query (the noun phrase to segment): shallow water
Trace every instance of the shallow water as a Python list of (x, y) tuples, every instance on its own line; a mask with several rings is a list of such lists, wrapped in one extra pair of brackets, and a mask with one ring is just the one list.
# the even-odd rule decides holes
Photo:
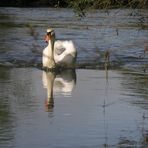
[[(108, 146), (109, 147), (126, 147), (131, 146), (135, 147), (148, 146), (147, 135), (148, 137), (148, 88), (147, 77), (140, 75), (133, 75), (120, 71), (111, 70), (106, 73), (104, 70), (80, 70), (64, 72), (55, 76), (52, 72), (47, 74), (40, 70), (29, 68), (16, 68), (10, 69), (0, 68), (0, 85), (1, 89), (0, 96), (0, 147), (6, 148), (7, 147), (24, 148), (28, 147), (37, 148), (44, 147), (59, 148), (100, 147)], [(47, 106), (47, 101), (49, 101), (49, 106)], [(46, 100), (49, 97), (53, 99)], [(143, 85), (146, 87), (141, 87)]]
[(93, 11), (88, 13), (85, 18), (80, 18), (76, 17), (72, 10), (68, 9), (37, 8), (0, 8), (0, 45), (1, 43), (0, 52), (0, 65), (4, 66), (25, 67), (29, 67), (41, 65), (41, 61), (42, 51), (46, 45), (43, 40), (43, 37), (46, 31), (49, 26), (54, 28), (56, 33), (56, 38), (63, 40), (73, 40), (77, 48), (78, 52), (77, 63), (78, 67), (88, 68), (98, 68), (102, 67), (104, 60), (104, 54), (107, 49), (110, 53), (110, 63), (111, 67), (115, 68), (122, 67), (131, 69), (136, 70), (140, 72), (147, 71), (147, 67), (148, 59), (147, 55), (143, 55), (145, 45), (148, 44), (148, 10), (138, 10), (124, 9), (120, 10), (118, 9), (105, 11), (103, 10)]

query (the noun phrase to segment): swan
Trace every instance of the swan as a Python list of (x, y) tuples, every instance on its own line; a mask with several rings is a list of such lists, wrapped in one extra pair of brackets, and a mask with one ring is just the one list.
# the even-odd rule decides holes
[(48, 28), (47, 31), (47, 33), (45, 37), (45, 41), (49, 44), (48, 45), (43, 51), (42, 61), (43, 67), (45, 67), (51, 69), (57, 67), (55, 66), (60, 66), (69, 67), (74, 66), (76, 61), (77, 52), (73, 42), (71, 40), (61, 41), (59, 40), (55, 41), (55, 33), (53, 29), (52, 28)]

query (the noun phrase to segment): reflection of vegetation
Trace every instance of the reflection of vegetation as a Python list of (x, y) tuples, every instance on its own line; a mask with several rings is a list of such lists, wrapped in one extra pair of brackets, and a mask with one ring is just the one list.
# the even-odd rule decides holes
[(127, 100), (136, 105), (142, 106), (140, 107), (147, 109), (148, 109), (147, 103), (148, 105), (148, 98), (147, 100), (148, 94), (147, 96), (148, 88), (148, 79), (147, 79), (148, 77), (145, 75), (133, 73), (133, 74), (129, 72), (124, 73), (124, 82), (123, 80), (122, 84), (127, 90), (127, 95), (129, 96), (135, 96), (133, 100), (133, 97), (130, 100), (130, 98)]
[(5, 80), (7, 80), (9, 78), (9, 74), (8, 71), (10, 71), (6, 68), (2, 68), (1, 66), (0, 71), (0, 81)]
[(0, 83), (1, 81), (0, 86), (1, 90), (0, 97), (0, 144), (2, 143), (6, 144), (8, 140), (10, 144), (11, 139), (13, 139), (13, 131), (12, 131), (14, 124), (12, 115), (10, 109), (10, 104), (8, 102), (8, 92), (6, 92), (5, 85), (6, 84), (2, 82), (4, 81), (4, 82), (9, 79), (9, 70), (5, 68), (0, 68)]
[(34, 26), (30, 23), (26, 24), (26, 26), (27, 26), (29, 30), (29, 34), (35, 39), (33, 40), (37, 40), (38, 32), (36, 31)]
[(142, 73), (136, 73), (132, 71), (127, 70), (123, 72), (124, 76), (123, 75), (122, 85), (126, 90), (126, 94), (123, 94), (126, 96), (124, 99), (124, 101), (126, 97), (127, 97), (127, 101), (131, 103), (136, 106), (143, 108), (143, 112), (144, 112), (143, 116), (142, 116), (140, 121), (137, 121), (137, 129), (139, 132), (141, 138), (137, 141), (136, 141), (131, 138), (131, 139), (127, 137), (120, 137), (118, 144), (118, 147), (136, 147), (138, 146), (143, 147), (147, 147), (148, 145), (148, 132), (147, 123), (148, 119), (147, 117), (148, 101), (147, 97), (148, 99), (147, 91), (148, 93), (148, 76)]
[(9, 109), (9, 105), (7, 105), (6, 100), (8, 98), (4, 98), (4, 95), (2, 99), (0, 96), (0, 144), (2, 143), (6, 144), (8, 140), (10, 142), (12, 138), (13, 140), (13, 131), (12, 133), (13, 126), (12, 117)]
[(140, 135), (140, 139), (137, 141), (130, 139), (126, 137), (120, 137), (118, 144), (118, 147), (138, 147), (136, 146), (140, 147), (144, 147), (143, 148), (148, 146), (148, 134), (147, 123), (146, 119), (147, 120), (146, 118), (142, 118), (142, 121), (140, 121), (140, 124), (137, 124), (137, 130), (139, 131)]

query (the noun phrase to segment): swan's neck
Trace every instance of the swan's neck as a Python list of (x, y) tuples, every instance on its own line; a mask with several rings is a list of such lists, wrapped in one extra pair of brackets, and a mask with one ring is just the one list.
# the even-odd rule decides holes
[(54, 44), (50, 39), (48, 42), (48, 47), (47, 45), (49, 57), (53, 60), (54, 60), (54, 54), (53, 56), (54, 50)]
[(48, 45), (49, 47), (50, 45), (53, 50), (54, 48), (54, 39), (52, 37), (50, 40), (49, 38)]
[(54, 53), (54, 42), (51, 40), (48, 41), (48, 46), (46, 48), (44, 52), (44, 57), (46, 58), (43, 58), (43, 65), (46, 67), (50, 68), (54, 68), (55, 66)]

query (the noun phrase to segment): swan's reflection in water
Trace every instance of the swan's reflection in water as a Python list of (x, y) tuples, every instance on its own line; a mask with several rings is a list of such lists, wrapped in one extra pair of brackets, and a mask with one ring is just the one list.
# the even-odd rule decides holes
[(45, 101), (45, 107), (46, 111), (51, 111), (54, 106), (54, 93), (60, 93), (60, 94), (65, 96), (70, 95), (71, 95), (72, 92), (76, 83), (76, 75), (75, 70), (65, 70), (59, 73), (47, 72), (43, 71), (43, 87), (47, 89), (47, 99)]

